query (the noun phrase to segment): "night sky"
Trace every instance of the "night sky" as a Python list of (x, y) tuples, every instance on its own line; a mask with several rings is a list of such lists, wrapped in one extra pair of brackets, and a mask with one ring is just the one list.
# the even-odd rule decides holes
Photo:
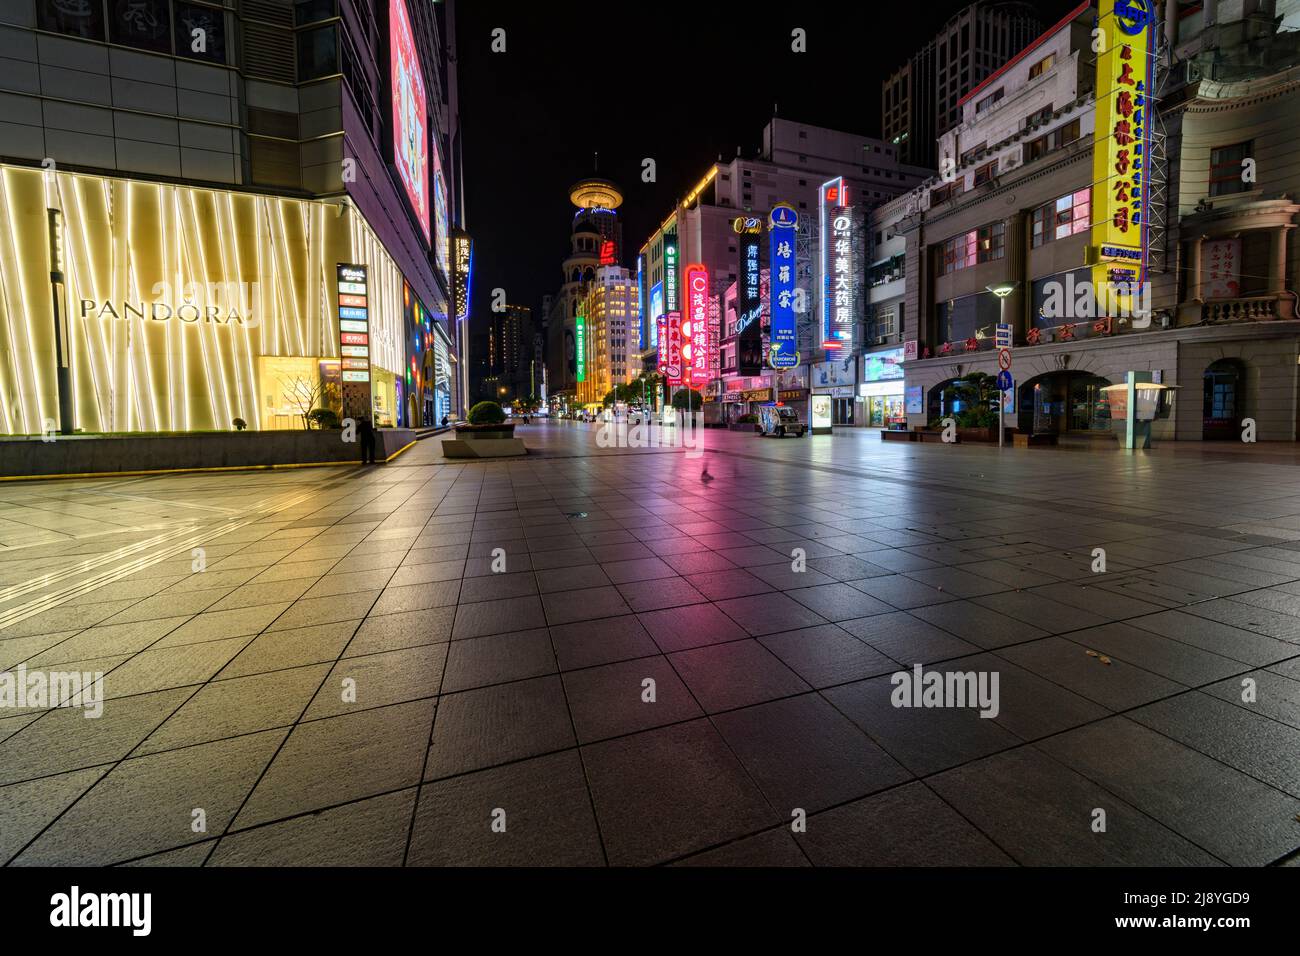
[[(458, 0), (457, 20), (467, 224), (476, 242), (473, 316), (486, 316), (492, 288), (505, 288), (508, 301), (539, 310), (542, 296), (557, 290), (574, 210), (566, 197), (569, 185), (592, 172), (599, 151), (599, 174), (623, 187), (624, 263), (634, 269), (637, 249), (718, 156), (755, 155), (775, 103), (782, 118), (873, 136), (880, 136), (880, 83), (969, 0), (917, 0), (904, 4), (806, 2), (787, 5), (802, 12), (774, 18), (768, 4), (690, 2), (517, 3), (494, 0)], [(1036, 5), (1049, 26), (1075, 5), (1067, 0), (1044, 0)], [(791, 52), (791, 31), (797, 26), (807, 30), (807, 53)], [(496, 26), (506, 29), (506, 53), (491, 52), (491, 33)], [(656, 159), (657, 183), (641, 182), (642, 159)]]

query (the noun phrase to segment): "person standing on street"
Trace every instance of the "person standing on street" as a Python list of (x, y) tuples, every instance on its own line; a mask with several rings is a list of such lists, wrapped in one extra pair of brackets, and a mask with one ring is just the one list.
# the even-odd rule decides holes
[(376, 438), (374, 429), (369, 415), (363, 415), (357, 422), (357, 432), (360, 443), (362, 464), (374, 464), (376, 452)]

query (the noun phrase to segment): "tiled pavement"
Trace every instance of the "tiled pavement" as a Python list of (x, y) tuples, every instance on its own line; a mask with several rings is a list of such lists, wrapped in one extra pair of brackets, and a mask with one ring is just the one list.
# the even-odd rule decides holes
[[(385, 468), (201, 475), (0, 486), (0, 669), (105, 671), (104, 715), (88, 720), (79, 709), (0, 708), (0, 860), (13, 864), (814, 864), (1296, 864), (1300, 827), (1300, 483), (1291, 446), (1245, 454), (1187, 445), (1131, 456), (1104, 445), (1090, 451), (883, 444), (869, 431), (785, 442), (707, 432), (709, 483), (681, 451), (598, 449), (591, 428), (562, 422), (525, 430), (542, 455), (514, 463), (447, 464), (428, 441)], [(913, 666), (999, 674), (1000, 713), (892, 707), (890, 674)], [(1107, 573), (1093, 574), (1094, 548), (1105, 548)], [(1106, 832), (1092, 830), (1096, 808), (1106, 810)]]

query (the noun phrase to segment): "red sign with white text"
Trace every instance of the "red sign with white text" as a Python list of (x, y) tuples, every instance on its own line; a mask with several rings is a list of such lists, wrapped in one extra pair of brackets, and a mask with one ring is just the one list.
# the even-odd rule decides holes
[(699, 389), (704, 387), (708, 382), (709, 330), (709, 277), (706, 269), (701, 263), (688, 264), (685, 270), (686, 310), (682, 328), (684, 381), (688, 386)]

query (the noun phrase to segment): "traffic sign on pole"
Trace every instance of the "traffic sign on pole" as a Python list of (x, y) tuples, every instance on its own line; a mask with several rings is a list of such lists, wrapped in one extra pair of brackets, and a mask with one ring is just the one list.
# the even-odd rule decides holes
[(998, 364), (1000, 369), (1004, 371), (1011, 369), (1012, 361), (1011, 350), (1008, 348), (1000, 348), (998, 351)]
[(1013, 381), (1011, 373), (1004, 369), (998, 373), (997, 380), (997, 385), (1000, 391), (1007, 391), (1012, 388)]

